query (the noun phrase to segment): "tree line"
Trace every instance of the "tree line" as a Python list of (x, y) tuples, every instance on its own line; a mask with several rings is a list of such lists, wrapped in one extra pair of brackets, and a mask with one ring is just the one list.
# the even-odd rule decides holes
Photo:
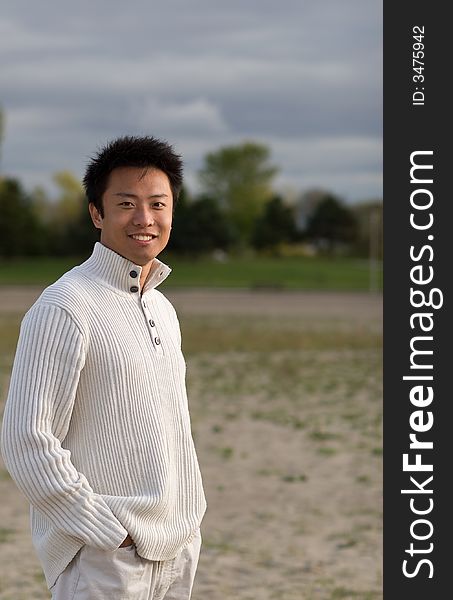
[[(238, 145), (223, 147), (206, 155), (199, 174), (200, 192), (194, 195), (185, 187), (182, 191), (175, 212), (172, 234), (168, 251), (177, 254), (192, 256), (219, 251), (226, 253), (251, 249), (259, 252), (277, 254), (344, 254), (356, 256), (368, 256), (372, 246), (378, 259), (382, 255), (382, 207), (379, 201), (361, 203), (351, 207), (328, 191), (310, 191), (291, 201), (274, 190), (274, 180), (278, 170), (270, 161), (270, 152), (267, 146), (253, 142), (245, 142)], [(6, 258), (25, 256), (86, 256), (100, 235), (91, 224), (81, 183), (67, 170), (55, 174), (53, 179), (58, 191), (57, 199), (50, 199), (42, 187), (28, 192), (17, 178), (0, 175), (0, 256)]]

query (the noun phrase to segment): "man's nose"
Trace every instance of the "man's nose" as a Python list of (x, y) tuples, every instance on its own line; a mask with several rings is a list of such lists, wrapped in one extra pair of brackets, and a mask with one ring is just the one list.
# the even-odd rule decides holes
[(145, 227), (150, 226), (154, 224), (154, 216), (153, 211), (146, 207), (137, 207), (134, 212), (133, 219), (133, 224), (136, 226)]

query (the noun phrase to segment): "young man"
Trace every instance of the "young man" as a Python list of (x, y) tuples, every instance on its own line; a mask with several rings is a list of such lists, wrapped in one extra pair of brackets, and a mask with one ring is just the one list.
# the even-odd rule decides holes
[(199, 528), (206, 506), (200, 472), (191, 434), (179, 324), (174, 309), (156, 288), (172, 270), (156, 258), (169, 241), (173, 211), (182, 183), (182, 162), (166, 142), (149, 137), (122, 137), (105, 146), (89, 163), (84, 179), (91, 217), (101, 236), (90, 258), (47, 288), (23, 319), (3, 422), (2, 449), (7, 468), (31, 504), (32, 536), (54, 600), (176, 599), (181, 600), (190, 598), (201, 542)]

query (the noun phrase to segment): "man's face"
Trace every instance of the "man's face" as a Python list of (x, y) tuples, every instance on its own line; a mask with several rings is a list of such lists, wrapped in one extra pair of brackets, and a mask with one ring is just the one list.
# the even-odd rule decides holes
[(89, 207), (94, 225), (101, 230), (101, 243), (137, 265), (150, 268), (152, 261), (167, 245), (171, 231), (173, 199), (169, 180), (166, 174), (159, 169), (151, 168), (120, 167), (111, 172), (103, 198), (103, 208), (104, 214), (103, 218), (92, 203)]

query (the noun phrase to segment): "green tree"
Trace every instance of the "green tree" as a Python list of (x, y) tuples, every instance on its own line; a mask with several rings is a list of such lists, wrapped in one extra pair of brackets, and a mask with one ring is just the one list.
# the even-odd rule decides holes
[[(86, 244), (92, 246), (93, 239), (98, 239), (97, 235), (92, 232), (93, 227), (88, 214), (87, 202), (81, 182), (68, 170), (56, 172), (53, 176), (53, 180), (58, 189), (58, 195), (56, 200), (50, 202), (50, 214), (48, 226), (52, 232), (51, 243), (51, 252), (66, 255), (79, 255), (86, 254)], [(47, 212), (44, 205), (43, 213)]]
[(274, 248), (283, 242), (291, 242), (295, 240), (296, 236), (296, 229), (293, 211), (290, 207), (286, 206), (280, 196), (274, 196), (267, 204), (262, 215), (256, 220), (252, 240), (253, 246), (258, 249), (270, 248)]
[(46, 232), (36, 215), (29, 197), (24, 191), (20, 182), (13, 178), (2, 178), (0, 182), (0, 256), (7, 258), (18, 256), (28, 256), (42, 254), (46, 248)]
[(0, 161), (1, 159), (1, 150), (3, 139), (4, 125), (4, 121), (3, 112), (0, 106)]
[(53, 222), (64, 227), (77, 220), (80, 215), (82, 210), (86, 208), (84, 200), (84, 192), (81, 182), (69, 171), (65, 170), (57, 172), (53, 176), (53, 182), (57, 185), (59, 193), (53, 212)]
[(358, 234), (354, 249), (357, 256), (367, 257), (371, 254), (378, 260), (382, 260), (383, 256), (383, 206), (381, 200), (372, 200), (359, 203), (353, 206), (353, 211), (358, 224)]
[(224, 213), (215, 200), (206, 196), (199, 197), (191, 201), (185, 191), (180, 196), (175, 212), (170, 242), (168, 247), (168, 251), (188, 255), (197, 255), (217, 249), (227, 250), (234, 241), (234, 232)]
[(239, 145), (224, 147), (205, 156), (204, 165), (200, 171), (199, 175), (203, 191), (207, 196), (216, 199), (236, 229), (242, 242), (250, 243), (255, 221), (260, 215), (265, 205), (272, 195), (271, 183), (277, 171), (276, 167), (269, 163), (270, 152), (267, 146), (252, 142), (245, 142)]
[(69, 255), (84, 258), (89, 256), (96, 241), (100, 240), (100, 231), (94, 227), (88, 209), (88, 203), (84, 202), (80, 213), (76, 219), (70, 223), (66, 231), (67, 235), (67, 239), (65, 245), (65, 253)]
[(357, 240), (358, 228), (357, 221), (353, 212), (332, 195), (327, 195), (317, 206), (308, 219), (305, 234), (306, 239), (316, 242), (320, 248), (330, 254), (339, 248), (353, 244)]

